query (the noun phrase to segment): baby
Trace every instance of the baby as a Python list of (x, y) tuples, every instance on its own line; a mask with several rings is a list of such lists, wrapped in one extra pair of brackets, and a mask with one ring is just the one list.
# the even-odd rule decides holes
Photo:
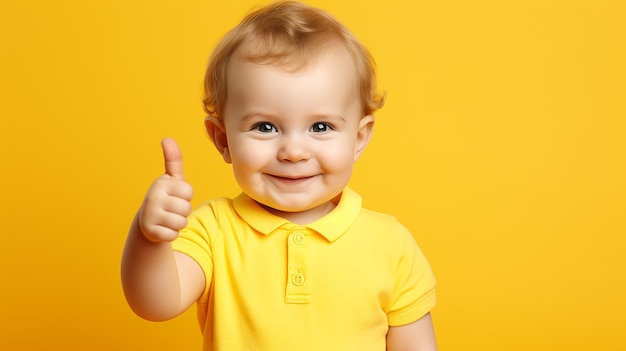
[(374, 112), (384, 104), (383, 96), (377, 93), (374, 64), (367, 50), (344, 26), (324, 11), (294, 1), (276, 2), (250, 14), (224, 37), (213, 52), (205, 79), (206, 130), (217, 150), (231, 167), (242, 192), (237, 197), (212, 199), (193, 211), (191, 207), (192, 187), (184, 181), (181, 151), (171, 138), (162, 141), (166, 173), (154, 181), (130, 228), (122, 262), (122, 281), (128, 304), (140, 317), (157, 321), (175, 318), (196, 302), (205, 350), (421, 350), (437, 350), (430, 313), (435, 303), (435, 281), (428, 263), (409, 232), (394, 217), (361, 208), (361, 197), (347, 186), (355, 163), (369, 142), (374, 124)]

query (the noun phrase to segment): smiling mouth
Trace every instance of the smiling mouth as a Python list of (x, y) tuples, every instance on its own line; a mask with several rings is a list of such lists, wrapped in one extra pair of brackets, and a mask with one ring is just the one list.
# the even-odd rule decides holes
[(282, 182), (289, 183), (296, 183), (305, 181), (311, 179), (315, 177), (315, 175), (311, 176), (284, 176), (268, 174), (270, 177)]

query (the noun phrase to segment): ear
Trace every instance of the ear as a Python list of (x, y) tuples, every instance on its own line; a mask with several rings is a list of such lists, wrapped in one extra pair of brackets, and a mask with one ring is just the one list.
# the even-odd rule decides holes
[(373, 115), (367, 115), (362, 118), (359, 122), (357, 133), (356, 141), (354, 158), (354, 162), (356, 162), (362, 153), (369, 142), (372, 134), (374, 125), (375, 119)]
[(205, 127), (208, 135), (218, 151), (222, 156), (226, 163), (232, 163), (229, 150), (227, 137), (223, 121), (213, 116), (209, 116), (205, 117)]

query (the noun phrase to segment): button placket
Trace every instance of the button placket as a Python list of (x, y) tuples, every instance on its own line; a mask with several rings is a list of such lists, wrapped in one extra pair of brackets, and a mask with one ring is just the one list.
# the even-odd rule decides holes
[(289, 234), (287, 240), (287, 252), (288, 268), (286, 284), (286, 291), (285, 302), (290, 303), (309, 303), (311, 297), (310, 266), (310, 247), (307, 243), (306, 233), (306, 229), (298, 229)]

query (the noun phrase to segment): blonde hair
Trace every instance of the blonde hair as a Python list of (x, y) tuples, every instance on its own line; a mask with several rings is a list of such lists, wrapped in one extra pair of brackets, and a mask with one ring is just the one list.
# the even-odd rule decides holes
[(227, 77), (231, 61), (237, 55), (251, 62), (262, 64), (276, 64), (289, 71), (296, 71), (304, 67), (311, 58), (335, 44), (343, 45), (353, 58), (359, 80), (358, 82), (363, 109), (363, 116), (371, 114), (384, 105), (385, 95), (377, 92), (377, 86), (374, 60), (368, 51), (348, 29), (325, 11), (294, 1), (279, 1), (250, 13), (235, 27), (224, 36), (213, 52), (206, 73), (204, 83), (205, 96), (203, 100), (205, 112), (217, 118), (221, 118), (227, 97)]

